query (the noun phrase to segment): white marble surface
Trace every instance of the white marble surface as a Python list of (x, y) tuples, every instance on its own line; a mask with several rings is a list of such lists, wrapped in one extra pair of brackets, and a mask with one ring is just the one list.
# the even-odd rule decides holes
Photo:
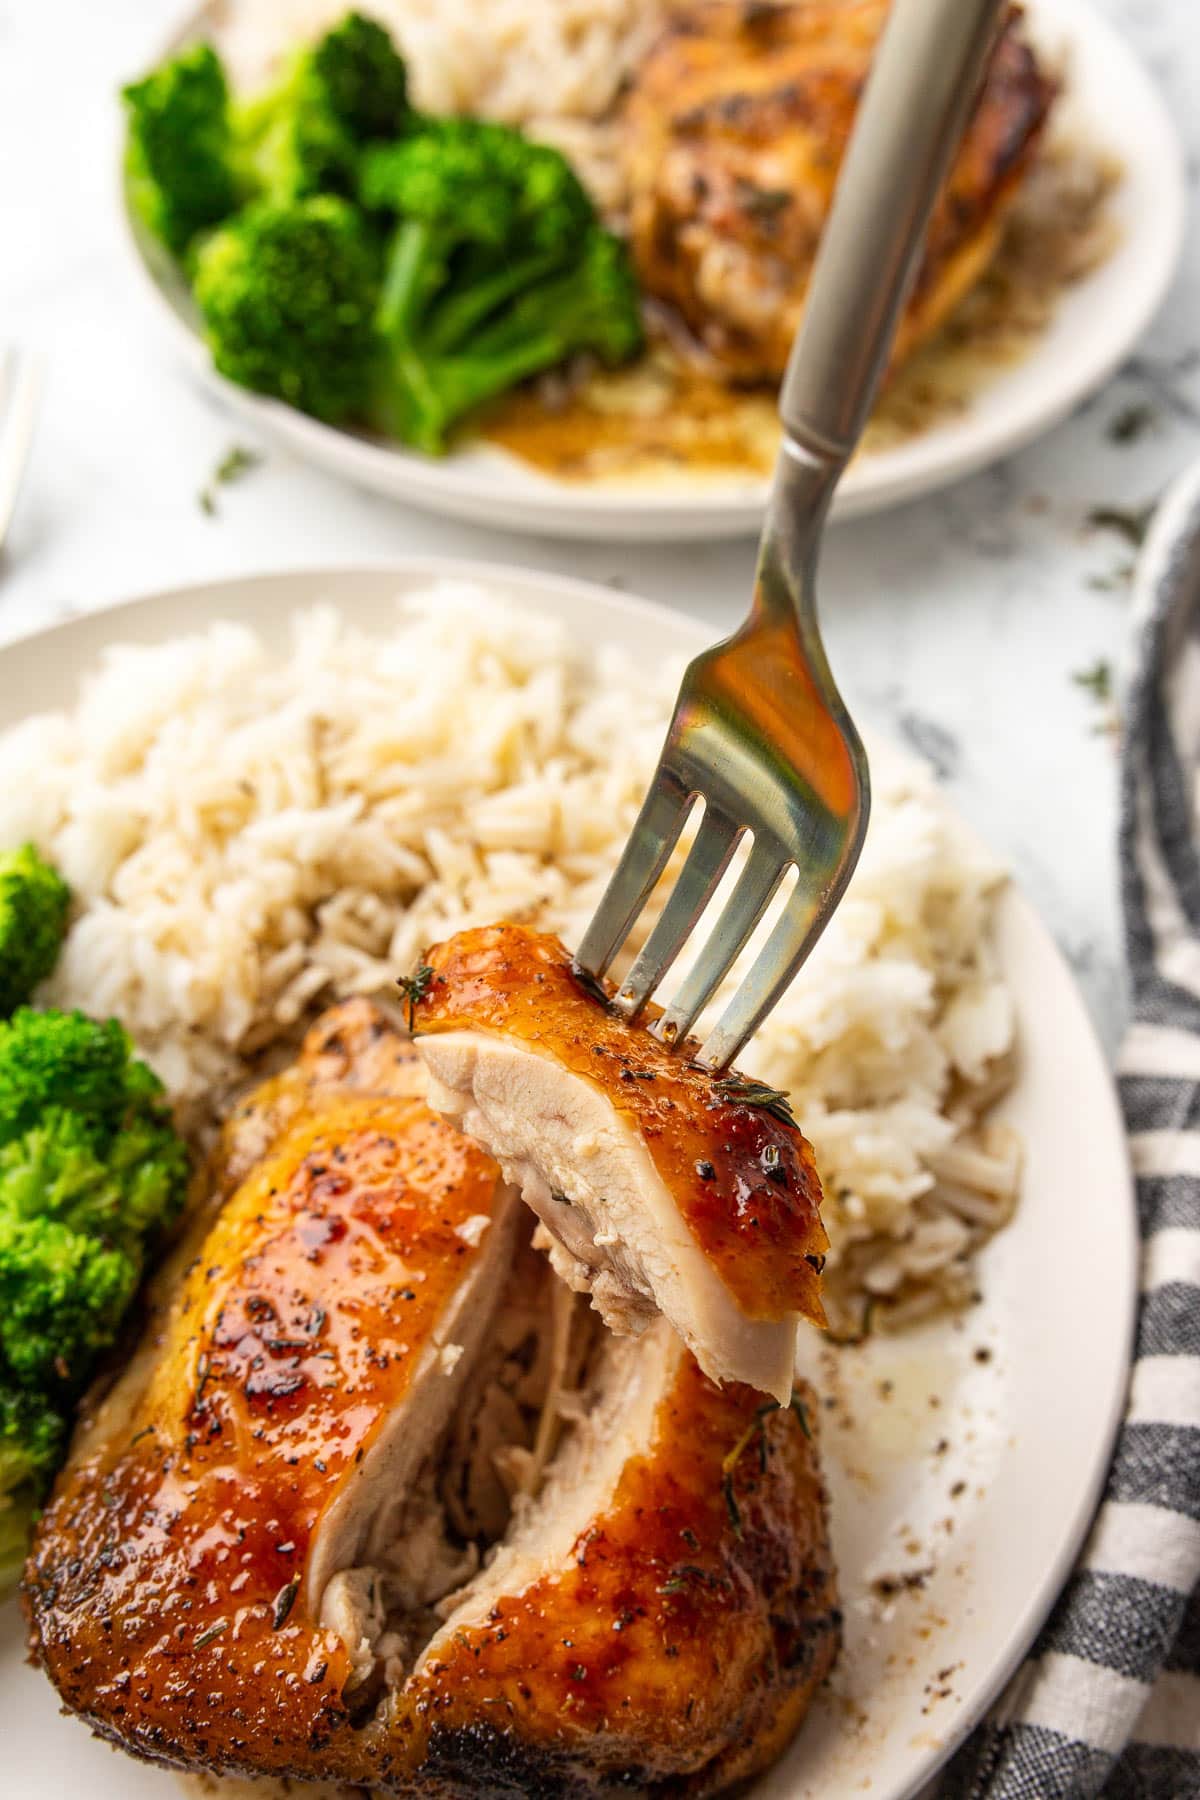
[[(1097, 734), (1098, 706), (1070, 677), (1102, 657), (1119, 663), (1128, 634), (1129, 586), (1113, 576), (1129, 555), (1119, 538), (1086, 527), (1096, 505), (1142, 506), (1200, 451), (1200, 112), (1200, 29), (1193, 0), (1102, 0), (1163, 85), (1189, 149), (1193, 229), (1184, 268), (1159, 319), (1115, 382), (1036, 447), (938, 497), (833, 532), (822, 573), (829, 654), (853, 706), (867, 722), (931, 752), (961, 810), (1007, 859), (1075, 964), (1106, 1042), (1117, 1040), (1123, 1005), (1115, 846), (1116, 760), (1111, 735)], [(204, 515), (196, 497), (225, 448), (246, 436), (180, 374), (151, 330), (124, 260), (115, 216), (116, 86), (151, 56), (177, 9), (174, 0), (0, 0), (0, 337), (41, 349), (47, 359), (48, 387), (28, 483), (0, 572), (0, 638), (153, 587), (237, 571), (414, 551), (440, 551), (571, 571), (660, 598), (725, 627), (744, 609), (754, 550), (749, 543), (690, 549), (574, 547), (443, 523), (346, 489), (275, 452), (243, 485), (222, 495), (217, 518)], [(1133, 403), (1150, 408), (1150, 428), (1131, 446), (1110, 441), (1111, 422)]]

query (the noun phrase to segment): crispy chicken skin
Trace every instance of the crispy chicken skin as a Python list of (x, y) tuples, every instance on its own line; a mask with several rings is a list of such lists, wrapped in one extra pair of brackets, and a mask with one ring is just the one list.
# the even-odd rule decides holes
[(540, 1216), (560, 1275), (587, 1292), (613, 1330), (637, 1333), (661, 1310), (712, 1378), (745, 1380), (784, 1400), (790, 1393), (798, 1316), (824, 1323), (818, 1282), (828, 1242), (819, 1217), (820, 1186), (810, 1147), (794, 1124), (743, 1097), (751, 1091), (738, 1077), (720, 1081), (608, 1007), (598, 987), (581, 981), (560, 941), (515, 924), (468, 930), (428, 951), (429, 976), (413, 1013), (418, 1046), (431, 1076), (430, 1101), (485, 1146)]
[[(196, 1255), (171, 1277), (140, 1352), (83, 1423), (37, 1533), (23, 1585), (31, 1648), (70, 1709), (137, 1756), (182, 1768), (352, 1783), (403, 1796), (712, 1793), (770, 1763), (790, 1737), (836, 1653), (840, 1626), (809, 1402), (767, 1411), (748, 1387), (715, 1387), (662, 1325), (632, 1342), (600, 1333), (540, 1494), (521, 1503), (483, 1567), (430, 1496), (447, 1460), (447, 1431), (463, 1420), (497, 1353), (489, 1336), (529, 1298), (528, 1218), (486, 1155), (412, 1098), (412, 1052), (376, 1008), (354, 1000), (315, 1026), (295, 1067), (262, 1088), (231, 1119), (211, 1171), (217, 1209)], [(424, 1582), (441, 1559), (446, 1572), (386, 1621), (369, 1617), (383, 1583)]]
[[(885, 0), (698, 0), (678, 7), (635, 76), (625, 112), (625, 152), (631, 192), (631, 237), (639, 274), (646, 290), (675, 309), (709, 353), (739, 379), (779, 379), (799, 322), (816, 249), (873, 51), (887, 12)], [(997, 247), (1004, 216), (1034, 152), (1053, 95), (1020, 31), (1015, 7), (997, 43), (982, 92), (929, 230), (926, 253), (894, 347), (894, 366), (937, 329), (982, 273)]]

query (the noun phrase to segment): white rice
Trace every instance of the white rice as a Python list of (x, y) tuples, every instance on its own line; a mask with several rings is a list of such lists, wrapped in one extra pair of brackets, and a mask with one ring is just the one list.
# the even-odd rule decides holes
[[(34, 838), (71, 882), (77, 910), (59, 968), (39, 999), (121, 1019), (167, 1083), (186, 1124), (203, 1131), (235, 1087), (334, 995), (390, 991), (430, 941), (466, 925), (505, 917), (544, 924), (577, 942), (636, 814), (680, 672), (665, 668), (653, 679), (612, 653), (580, 666), (559, 628), (469, 584), (445, 582), (405, 602), (394, 634), (370, 639), (324, 608), (303, 616), (284, 655), (234, 623), (161, 646), (111, 649), (71, 712), (33, 718), (0, 738), (0, 845)], [(881, 1324), (971, 1296), (973, 1250), (1011, 1212), (1019, 1167), (1011, 1135), (979, 1120), (1004, 1082), (1014, 1040), (1011, 1006), (990, 950), (991, 913), (1001, 874), (962, 834), (930, 783), (877, 763), (874, 815), (862, 861), (845, 901), (809, 963), (743, 1060), (746, 1068), (789, 1092), (823, 1170), (833, 1251), (828, 1284), (838, 1330), (855, 1333), (872, 1298)]]
[[(607, 118), (626, 78), (636, 66), (659, 27), (666, 0), (359, 0), (358, 9), (377, 18), (390, 32), (408, 62), (412, 95), (418, 107), (433, 112), (474, 114), (517, 125), (569, 155), (603, 206), (617, 202), (619, 182)], [(315, 37), (346, 14), (346, 0), (227, 0), (214, 9), (215, 37), (235, 85), (246, 89), (264, 81), (288, 51)]]

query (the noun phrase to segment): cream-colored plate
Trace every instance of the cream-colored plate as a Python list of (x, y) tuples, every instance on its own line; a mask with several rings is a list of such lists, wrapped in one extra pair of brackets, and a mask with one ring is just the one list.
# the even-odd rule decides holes
[[(1027, 1165), (1021, 1209), (982, 1258), (983, 1302), (961, 1321), (931, 1325), (915, 1335), (832, 1352), (812, 1337), (804, 1357), (825, 1400), (823, 1439), (846, 1618), (845, 1647), (837, 1672), (788, 1754), (755, 1793), (773, 1800), (901, 1800), (915, 1793), (990, 1701), (1028, 1646), (1066, 1577), (1096, 1503), (1124, 1396), (1132, 1330), (1137, 1248), (1127, 1152), (1113, 1086), (1072, 975), (1043, 925), (1014, 888), (999, 912), (1002, 961), (1015, 998), (1020, 1042), (1020, 1077), (1004, 1108), (1025, 1143)], [(0, 650), (0, 730), (33, 711), (67, 702), (106, 643), (155, 642), (230, 617), (280, 641), (292, 614), (320, 600), (333, 601), (358, 627), (386, 629), (398, 593), (445, 574), (483, 579), (522, 606), (563, 620), (582, 650), (612, 642), (650, 662), (701, 648), (705, 634), (677, 614), (581, 582), (427, 559), (386, 568), (273, 575), (169, 592), (84, 618)], [(0, 1616), (0, 1789), (14, 1800), (79, 1793), (93, 1800), (170, 1799), (172, 1779), (114, 1755), (73, 1720), (61, 1718), (49, 1683), (24, 1665), (19, 1616), (11, 1607)]]
[[(1053, 425), (1112, 373), (1153, 315), (1173, 274), (1182, 241), (1185, 212), (1182, 150), (1162, 100), (1135, 57), (1088, 0), (1027, 0), (1031, 29), (1055, 67), (1066, 68), (1066, 87), (1060, 104), (1072, 135), (1110, 156), (1124, 173), (1110, 203), (1117, 245), (1102, 264), (1066, 292), (1052, 322), (1025, 356), (980, 386), (964, 409), (898, 446), (859, 457), (837, 491), (835, 518), (871, 512), (928, 492), (1000, 459)], [(671, 480), (567, 482), (542, 474), (496, 447), (477, 440), (443, 459), (433, 459), (319, 423), (287, 406), (254, 395), (217, 376), (198, 332), (189, 297), (176, 271), (152, 254), (133, 227), (121, 196), (127, 242), (151, 309), (185, 365), (235, 411), (303, 458), (360, 486), (432, 511), (500, 528), (560, 537), (634, 541), (685, 541), (753, 534), (761, 522), (767, 484), (761, 478), (682, 473)], [(167, 48), (204, 31), (212, 0), (191, 9)]]

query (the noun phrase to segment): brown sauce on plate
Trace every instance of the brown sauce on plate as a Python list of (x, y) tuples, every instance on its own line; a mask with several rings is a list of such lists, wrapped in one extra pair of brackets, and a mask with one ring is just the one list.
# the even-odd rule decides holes
[[(756, 478), (770, 473), (780, 436), (773, 388), (738, 389), (685, 355), (665, 330), (652, 330), (649, 348), (636, 364), (619, 372), (590, 371), (571, 381), (558, 376), (510, 395), (484, 428), (488, 439), (546, 474), (568, 482), (663, 481), (680, 476)], [(1000, 249), (987, 272), (940, 332), (899, 370), (882, 397), (864, 439), (862, 455), (888, 450), (966, 411), (981, 389), (1031, 351), (1050, 323), (1066, 290), (1102, 262), (1118, 241), (1108, 202), (1121, 174), (1113, 160), (1094, 150), (1061, 144), (1049, 147), (1034, 168), (1011, 212)]]

